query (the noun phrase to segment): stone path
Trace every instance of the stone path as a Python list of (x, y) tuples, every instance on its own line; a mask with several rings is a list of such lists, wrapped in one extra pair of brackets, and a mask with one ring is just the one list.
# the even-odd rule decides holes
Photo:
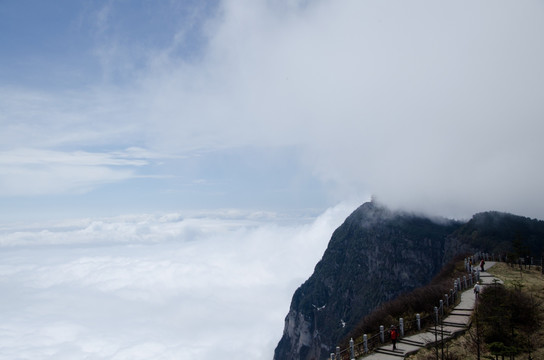
[[(436, 336), (433, 327), (426, 332), (404, 337), (397, 342), (397, 348), (394, 352), (390, 343), (377, 349), (370, 355), (361, 357), (358, 359), (371, 360), (398, 360), (403, 358), (418, 351), (424, 347), (429, 347), (442, 340), (442, 335), (439, 327)], [(466, 331), (471, 322), (471, 315), (475, 306), (475, 297), (472, 287), (461, 293), (461, 301), (443, 321), (443, 331), (444, 341), (455, 337), (458, 333)], [(484, 287), (491, 284), (496, 280), (502, 283), (502, 281), (494, 277), (486, 271), (480, 273), (480, 282)], [(485, 269), (489, 268), (496, 264), (490, 261), (486, 263)]]

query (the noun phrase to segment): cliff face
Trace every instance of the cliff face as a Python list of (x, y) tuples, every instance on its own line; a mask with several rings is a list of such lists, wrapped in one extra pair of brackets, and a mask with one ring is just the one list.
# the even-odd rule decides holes
[[(321, 261), (316, 265), (314, 273), (294, 294), (289, 312), (285, 320), (284, 334), (275, 351), (274, 360), (299, 360), (324, 359), (332, 353), (337, 343), (358, 321), (381, 303), (429, 282), (434, 275), (438, 273), (445, 262), (447, 236), (459, 228), (461, 224), (443, 219), (436, 221), (402, 212), (393, 212), (375, 203), (365, 203), (348, 217), (345, 221), (334, 233)], [(449, 245), (449, 253), (458, 251)]]
[(324, 359), (334, 351), (337, 344), (366, 315), (379, 305), (402, 293), (426, 284), (439, 272), (444, 264), (458, 254), (479, 251), (508, 254), (510, 258), (533, 256), (540, 257), (544, 251), (544, 221), (498, 212), (487, 212), (474, 215), (470, 221), (462, 223), (444, 219), (430, 219), (403, 212), (394, 212), (373, 202), (364, 204), (352, 213), (333, 234), (321, 261), (316, 265), (313, 275), (295, 292), (285, 323), (284, 333), (275, 351), (274, 360), (314, 360)]

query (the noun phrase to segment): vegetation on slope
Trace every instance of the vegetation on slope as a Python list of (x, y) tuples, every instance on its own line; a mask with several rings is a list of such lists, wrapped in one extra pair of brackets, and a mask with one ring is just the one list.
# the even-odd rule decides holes
[(469, 243), (474, 248), (484, 252), (500, 254), (510, 254), (516, 257), (535, 256), (540, 256), (544, 251), (544, 221), (495, 211), (492, 211), (475, 214), (471, 220), (456, 231), (453, 235), (465, 243)]
[[(414, 321), (418, 312), (422, 319), (422, 326), (429, 325), (434, 317), (430, 316), (434, 308), (444, 296), (444, 294), (449, 292), (455, 279), (466, 274), (464, 263), (464, 255), (459, 255), (444, 266), (439, 274), (435, 276), (429, 284), (415, 289), (412, 291), (402, 294), (393, 300), (383, 304), (362, 319), (358, 325), (345, 337), (341, 347), (347, 347), (350, 338), (353, 338), (357, 344), (362, 341), (363, 334), (374, 334), (378, 332), (380, 326), (398, 325), (399, 318), (403, 318), (407, 324)], [(429, 319), (428, 324), (424, 320)]]
[[(538, 267), (527, 268), (517, 266), (513, 268), (504, 263), (498, 263), (488, 271), (505, 282), (504, 286), (498, 284), (489, 286), (482, 295), (476, 311), (473, 316), (471, 328), (462, 336), (446, 344), (445, 355), (444, 359), (449, 360), (465, 359), (469, 360), (486, 359), (544, 359), (544, 331), (541, 326), (544, 320), (544, 276)], [(410, 360), (426, 360), (437, 359), (436, 351), (432, 348), (421, 351), (409, 357)], [(438, 359), (442, 359), (441, 352)]]

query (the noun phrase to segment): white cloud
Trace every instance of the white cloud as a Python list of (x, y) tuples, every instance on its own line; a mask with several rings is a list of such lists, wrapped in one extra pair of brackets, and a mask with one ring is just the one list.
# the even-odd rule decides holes
[(21, 165), (60, 164), (69, 166), (73, 165), (84, 166), (98, 166), (102, 165), (113, 166), (142, 166), (147, 164), (146, 160), (134, 159), (135, 155), (141, 155), (138, 157), (145, 157), (143, 149), (127, 149), (127, 152), (117, 152), (112, 154), (102, 153), (92, 153), (80, 151), (70, 152), (65, 152), (24, 148), (22, 149), (7, 151), (3, 152), (0, 162), (0, 165)]
[(281, 225), (269, 217), (256, 219), (251, 213), (237, 211), (185, 217), (178, 214), (132, 216), (74, 221), (49, 225), (45, 228), (38, 225), (21, 228), (4, 226), (0, 234), (0, 291), (4, 294), (0, 300), (0, 314), (3, 320), (0, 326), (0, 359), (82, 358), (97, 359), (191, 359), (197, 357), (204, 359), (244, 357), (270, 358), (283, 329), (283, 322), (293, 292), (309, 275), (322, 254), (333, 231), (353, 209), (353, 205), (341, 204), (309, 222), (297, 225)]
[[(83, 148), (106, 146), (111, 148), (130, 147), (141, 140), (140, 136), (139, 121), (135, 121), (143, 112), (141, 105), (133, 92), (103, 84), (99, 86), (76, 90), (46, 90), (18, 87), (0, 86), (0, 122), (3, 128), (0, 138), (1, 150), (9, 150), (24, 147), (40, 149)], [(113, 142), (117, 146), (110, 146)]]
[(118, 151), (107, 153), (76, 151), (58, 151), (29, 148), (20, 148), (0, 152), (0, 196), (11, 196), (20, 195), (27, 196), (34, 195), (68, 193), (88, 191), (95, 187), (106, 183), (117, 182), (133, 178), (138, 176), (134, 169), (148, 165), (150, 159), (156, 159), (161, 156), (139, 148), (129, 148), (124, 151)]
[[(138, 145), (161, 153), (184, 154), (194, 151), (219, 151), (226, 148), (298, 148), (304, 168), (342, 198), (348, 198), (354, 193), (373, 193), (391, 205), (463, 216), (491, 208), (544, 217), (544, 196), (540, 189), (544, 173), (538, 164), (544, 148), (538, 136), (542, 131), (544, 69), (544, 46), (538, 35), (543, 32), (542, 4), (536, 2), (512, 3), (507, 1), (479, 4), (467, 1), (429, 2), (327, 1), (307, 2), (224, 1), (209, 19), (198, 16), (174, 29), (162, 49), (141, 47), (135, 38), (102, 59), (107, 67), (122, 68), (124, 59), (136, 52), (143, 65), (127, 71), (132, 82), (98, 82), (91, 89), (46, 93), (35, 90), (2, 88), (0, 99), (3, 147), (8, 150), (22, 145), (40, 149), (77, 146), (123, 148)], [(195, 46), (196, 59), (171, 50), (180, 46), (180, 37), (196, 19), (207, 23), (199, 27), (205, 40)], [(94, 184), (104, 177), (108, 181), (123, 181), (133, 175), (108, 166), (100, 172), (87, 174)], [(110, 3), (98, 26), (114, 39), (115, 5)], [(21, 184), (17, 191), (22, 194), (25, 183), (19, 173), (5, 172), (9, 188)], [(87, 189), (90, 184), (80, 180), (68, 184), (67, 188)], [(52, 168), (47, 171), (65, 177), (66, 168)], [(56, 181), (42, 172), (47, 184)], [(53, 186), (44, 186), (40, 193), (51, 191)], [(195, 39), (182, 36), (187, 45)]]
[(361, 189), (378, 194), (383, 201), (392, 205), (452, 215), (469, 216), (472, 212), (492, 208), (543, 217), (544, 211), (540, 205), (544, 199), (538, 185), (544, 178), (544, 173), (538, 163), (544, 148), (538, 137), (542, 130), (544, 72), (539, 64), (544, 60), (544, 47), (538, 37), (542, 31), (541, 4), (533, 2), (515, 5), (502, 1), (484, 5), (467, 2), (428, 3), (424, 2), (318, 2), (301, 9), (282, 12), (264, 2), (225, 1), (223, 15), (202, 64), (159, 68), (143, 86), (146, 99), (152, 92), (149, 117), (160, 124), (154, 133), (161, 146), (174, 148), (246, 146), (300, 146), (305, 154), (304, 161), (322, 180), (331, 183), (346, 196)]

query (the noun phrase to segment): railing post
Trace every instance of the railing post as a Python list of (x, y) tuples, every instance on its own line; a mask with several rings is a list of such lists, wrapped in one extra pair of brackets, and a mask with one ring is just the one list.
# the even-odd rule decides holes
[(368, 338), (367, 334), (364, 334), (363, 336), (363, 340), (364, 352), (367, 353), (368, 353), (369, 349), (368, 351)]
[(458, 278), (457, 279), (457, 284), (458, 286), (457, 291), (461, 291), (462, 287), (461, 281), (460, 277)]
[(335, 360), (335, 354), (334, 353), (330, 353), (330, 358), (331, 360)]
[(467, 277), (465, 276), (463, 276), (463, 280), (465, 288), (466, 289), (468, 288)]
[(435, 323), (437, 326), (438, 322), (438, 309), (435, 305), (434, 309), (435, 315)]
[(444, 295), (446, 302), (446, 307), (449, 307), (449, 299), (448, 294), (446, 294)]
[(382, 325), (380, 325), (380, 339), (383, 344), (385, 341), (384, 326)]
[(450, 298), (451, 298), (454, 303), (455, 301), (455, 294), (453, 289), (450, 289)]
[(403, 318), (399, 318), (400, 335), (402, 337), (404, 337), (404, 322)]
[(335, 355), (336, 360), (340, 360), (341, 359), (340, 354), (340, 348), (338, 345), (336, 348), (336, 357)]
[(480, 271), (479, 266), (476, 270), (476, 281), (479, 281), (480, 279)]
[(421, 331), (421, 318), (419, 313), (417, 313), (416, 316), (417, 325), (418, 331)]
[(443, 300), (440, 300), (439, 303), (440, 303), (441, 315), (443, 318), (444, 314), (444, 304)]
[(355, 360), (354, 345), (354, 341), (352, 337), (350, 340), (350, 351), (351, 359), (354, 360)]

